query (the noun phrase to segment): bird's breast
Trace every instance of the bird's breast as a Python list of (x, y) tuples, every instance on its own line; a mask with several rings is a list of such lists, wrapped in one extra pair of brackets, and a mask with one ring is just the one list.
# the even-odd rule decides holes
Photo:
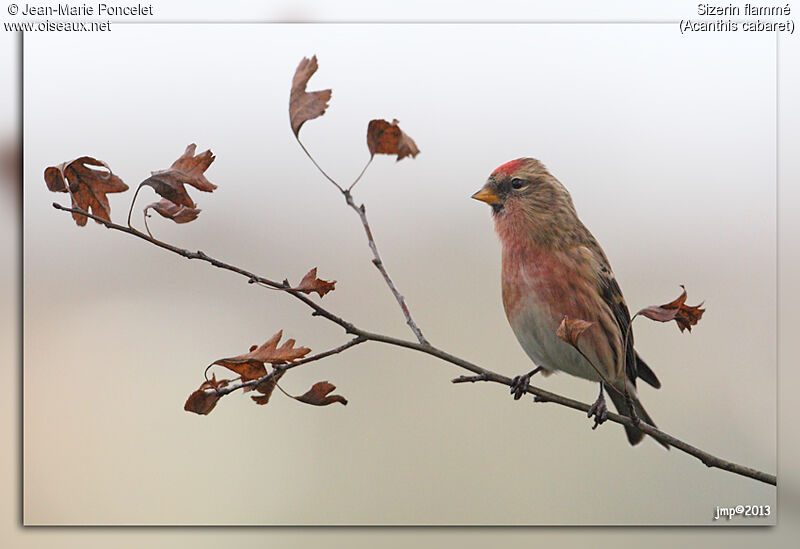
[(546, 316), (553, 316), (552, 320), (559, 322), (564, 315), (584, 309), (575, 292), (575, 266), (570, 264), (563, 258), (538, 250), (516, 250), (512, 249), (503, 251), (502, 274), (502, 291), (504, 307), (509, 320), (532, 308), (540, 310)]
[(550, 370), (562, 370), (573, 375), (596, 381), (600, 379), (593, 367), (574, 349), (556, 336), (557, 327), (565, 316), (594, 322), (596, 312), (591, 310), (590, 295), (580, 282), (580, 265), (565, 257), (539, 250), (513, 250), (504, 250), (502, 270), (502, 294), (505, 311), (511, 327), (524, 350), (536, 364)]

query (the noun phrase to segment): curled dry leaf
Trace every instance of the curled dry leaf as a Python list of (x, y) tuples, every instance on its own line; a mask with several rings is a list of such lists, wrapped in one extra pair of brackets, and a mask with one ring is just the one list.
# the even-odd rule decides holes
[(260, 405), (264, 405), (268, 403), (273, 392), (280, 378), (284, 375), (285, 371), (278, 371), (273, 375), (257, 384), (255, 388), (258, 392), (262, 393), (261, 395), (251, 396), (253, 401)]
[(204, 192), (211, 192), (218, 187), (208, 181), (204, 173), (215, 158), (209, 149), (195, 156), (196, 144), (190, 144), (182, 155), (173, 163), (169, 169), (151, 172), (151, 176), (140, 184), (152, 187), (159, 195), (177, 205), (193, 209), (197, 207), (186, 190), (185, 185), (190, 185)]
[(145, 207), (144, 211), (146, 216), (149, 209), (152, 209), (163, 217), (170, 219), (179, 224), (191, 222), (197, 218), (201, 210), (197, 208), (189, 208), (185, 206), (178, 205), (164, 198)]
[(175, 170), (185, 174), (190, 178), (189, 184), (201, 191), (206, 192), (212, 192), (218, 187), (213, 184), (205, 177), (204, 173), (215, 159), (215, 157), (211, 151), (207, 150), (202, 153), (195, 155), (196, 147), (195, 143), (188, 145), (184, 152), (171, 166), (169, 170), (163, 171)]
[(294, 347), (295, 339), (288, 339), (278, 348), (278, 344), (282, 336), (281, 330), (265, 343), (245, 354), (234, 357), (220, 359), (212, 363), (223, 366), (239, 374), (243, 381), (247, 381), (257, 379), (267, 374), (265, 363), (276, 364), (283, 364), (291, 362), (303, 357), (311, 351), (306, 347)]
[(347, 405), (347, 400), (340, 395), (329, 395), (335, 388), (335, 386), (326, 381), (322, 381), (314, 384), (306, 393), (300, 396), (294, 397), (298, 401), (317, 406), (325, 406), (339, 401), (342, 405)]
[(574, 347), (578, 347), (578, 340), (584, 331), (590, 327), (594, 323), (578, 319), (572, 319), (565, 316), (562, 320), (556, 331), (556, 335), (561, 339)]
[(705, 311), (702, 307), (702, 302), (696, 306), (689, 306), (685, 304), (687, 297), (687, 293), (685, 286), (681, 285), (682, 291), (681, 295), (677, 298), (669, 303), (658, 306), (653, 306), (643, 309), (637, 313), (656, 321), (661, 322), (667, 322), (675, 320), (681, 332), (688, 329), (691, 333), (691, 327), (697, 324)]
[(188, 398), (184, 406), (184, 410), (203, 415), (207, 415), (212, 411), (220, 397), (216, 389), (221, 388), (228, 384), (229, 380), (223, 380), (217, 381), (214, 375), (212, 379), (204, 382), (199, 389), (192, 393)]
[(318, 68), (317, 59), (314, 55), (311, 59), (305, 58), (300, 62), (294, 74), (290, 96), (290, 104), (289, 109), (291, 126), (295, 136), (299, 137), (300, 128), (305, 122), (323, 115), (333, 92), (329, 89), (311, 92), (306, 91), (308, 81)]
[(416, 157), (420, 152), (413, 139), (403, 132), (399, 127), (396, 118), (391, 124), (385, 120), (376, 119), (369, 122), (367, 133), (367, 144), (371, 155), (380, 154), (397, 155), (397, 162), (407, 156)]
[(327, 293), (334, 290), (336, 281), (327, 281), (317, 278), (317, 268), (315, 267), (308, 272), (303, 278), (300, 283), (295, 289), (301, 292), (308, 294), (316, 291), (321, 298)]
[[(46, 168), (44, 176), (48, 189), (54, 192), (66, 192), (70, 194), (73, 208), (77, 208), (91, 213), (100, 218), (110, 221), (110, 207), (106, 194), (126, 191), (128, 187), (118, 176), (114, 175), (106, 163), (88, 156), (84, 156), (68, 162)], [(82, 214), (72, 213), (73, 218), (79, 226), (85, 226), (88, 218)]]

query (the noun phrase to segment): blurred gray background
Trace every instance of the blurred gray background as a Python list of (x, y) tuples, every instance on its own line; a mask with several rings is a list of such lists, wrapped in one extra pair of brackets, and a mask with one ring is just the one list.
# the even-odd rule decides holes
[[(686, 283), (693, 302), (705, 299), (709, 313), (691, 336), (669, 326), (639, 325), (636, 343), (663, 380), (663, 392), (642, 390), (642, 399), (663, 428), (705, 448), (763, 469), (775, 470), (775, 143), (774, 36), (684, 38), (670, 26), (382, 25), (123, 26), (103, 36), (34, 34), (25, 46), (25, 177), (36, 182), (45, 166), (88, 153), (102, 159), (133, 186), (152, 169), (166, 168), (190, 141), (218, 155), (207, 176), (221, 187), (213, 196), (196, 196), (204, 214), (189, 227), (152, 221), (154, 234), (275, 278), (299, 279), (313, 265), (340, 286), (324, 303), (364, 327), (404, 335), (403, 320), (370, 261), (357, 219), (305, 158), (287, 128), (287, 93), (294, 68), (301, 57), (317, 52), (322, 67), (309, 86), (335, 89), (328, 115), (305, 126), (302, 137), (333, 177), (351, 180), (367, 157), (363, 131), (370, 117), (398, 118), (424, 152), (413, 162), (379, 158), (357, 189), (366, 204), (386, 262), (432, 342), (510, 375), (531, 367), (506, 324), (499, 297), (499, 255), (486, 207), (469, 199), (494, 166), (521, 155), (538, 156), (571, 190), (582, 218), (604, 244), (632, 308), (672, 299)], [(451, 386), (449, 379), (462, 372), (430, 358), (372, 344), (289, 374), (281, 385), (300, 394), (317, 379), (330, 379), (352, 403), (346, 408), (313, 409), (279, 397), (265, 409), (244, 398), (227, 398), (208, 419), (185, 414), (180, 408), (211, 360), (244, 352), (280, 329), (316, 351), (344, 341), (342, 333), (278, 293), (260, 290), (225, 272), (185, 261), (93, 225), (81, 230), (49, 206), (55, 197), (42, 184), (25, 186), (25, 517), (27, 523), (422, 524), (707, 524), (717, 505), (740, 501), (774, 504), (775, 489), (704, 468), (697, 462), (649, 443), (633, 450), (615, 425), (592, 432), (585, 417), (553, 406), (516, 403), (498, 386)], [(594, 397), (595, 385), (558, 376), (539, 383), (586, 401)], [(111, 198), (116, 220), (124, 220), (130, 194)], [(255, 492), (247, 483), (265, 473), (271, 480)], [(222, 508), (202, 497), (212, 485)], [(146, 190), (135, 212), (154, 198)]]
[[(663, 429), (727, 458), (775, 471), (775, 305), (774, 36), (680, 39), (673, 27), (480, 26), (246, 26), (226, 27), (119, 27), (99, 38), (30, 35), (26, 43), (25, 516), (27, 523), (97, 523), (708, 524), (715, 506), (730, 500), (774, 504), (774, 490), (715, 470), (650, 443), (631, 450), (615, 425), (593, 431), (579, 414), (549, 405), (513, 402), (498, 386), (450, 386), (458, 370), (424, 357), (371, 345), (292, 373), (282, 384), (296, 394), (318, 379), (330, 379), (352, 402), (347, 408), (314, 409), (280, 398), (264, 409), (230, 396), (206, 419), (180, 410), (206, 363), (261, 341), (280, 328), (317, 351), (340, 342), (340, 333), (281, 296), (252, 288), (230, 275), (183, 261), (92, 225), (83, 231), (48, 206), (54, 198), (41, 185), (42, 167), (83, 154), (96, 154), (132, 185), (173, 160), (190, 140), (218, 154), (208, 176), (221, 187), (213, 196), (194, 194), (205, 212), (186, 228), (152, 222), (158, 235), (275, 277), (299, 278), (312, 265), (340, 285), (324, 302), (364, 325), (403, 335), (403, 322), (369, 262), (357, 221), (299, 151), (285, 123), (288, 82), (300, 56), (318, 53), (321, 66), (309, 89), (334, 88), (330, 113), (302, 130), (308, 145), (334, 177), (353, 178), (366, 158), (363, 131), (370, 117), (397, 117), (424, 151), (414, 162), (379, 158), (360, 187), (387, 263), (430, 339), (447, 349), (511, 375), (529, 367), (504, 320), (499, 301), (499, 255), (486, 208), (467, 199), (494, 166), (517, 155), (537, 155), (570, 188), (581, 216), (606, 249), (632, 308), (672, 298), (686, 282), (691, 302), (705, 298), (710, 312), (691, 336), (669, 326), (637, 325), (637, 345), (665, 382), (662, 391), (642, 390), (642, 398)], [(558, 375), (542, 385), (588, 401), (596, 389), (586, 382)], [(114, 218), (123, 220), (129, 197), (113, 197)], [(75, 71), (74, 59), (85, 59), (91, 71)], [(87, 76), (99, 84), (86, 90)]]

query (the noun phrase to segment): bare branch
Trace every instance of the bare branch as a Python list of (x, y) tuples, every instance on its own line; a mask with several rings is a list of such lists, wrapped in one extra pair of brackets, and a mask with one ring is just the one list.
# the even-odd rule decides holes
[(247, 278), (249, 283), (256, 283), (286, 292), (302, 302), (312, 309), (312, 316), (320, 316), (342, 327), (346, 333), (357, 335), (355, 326), (340, 317), (331, 313), (297, 290), (293, 289), (286, 284), (265, 278), (231, 264), (226, 263), (213, 258), (199, 250), (195, 252), (174, 246), (152, 237), (134, 228), (123, 226), (106, 220), (78, 208), (69, 208), (53, 202), (53, 207), (59, 210), (86, 215), (102, 224), (107, 228), (119, 231), (139, 238), (171, 252), (186, 258), (204, 261), (218, 268), (234, 272)]
[[(409, 341), (363, 330), (324, 308), (303, 294), (281, 283), (261, 277), (241, 268), (217, 260), (200, 251), (192, 252), (160, 241), (138, 230), (113, 223), (77, 208), (68, 208), (53, 202), (54, 209), (86, 215), (107, 227), (139, 238), (185, 258), (204, 261), (212, 265), (244, 276), (251, 282), (255, 282), (284, 291), (312, 309), (312, 315), (323, 317), (356, 337), (344, 345), (285, 366), (278, 366), (269, 376), (282, 369), (289, 369), (330, 355), (367, 341), (372, 341), (414, 350), (437, 358), (471, 372), (476, 375), (456, 378), (455, 382), (484, 381), (510, 386), (511, 379), (460, 358), (434, 347), (422, 338), (420, 342)], [(676, 448), (698, 459), (706, 465), (773, 485), (777, 484), (777, 476), (725, 460), (699, 449), (652, 426), (625, 416), (609, 413), (608, 420), (618, 424), (631, 426), (663, 443)], [(535, 396), (535, 400), (554, 403), (583, 412), (588, 412), (590, 405), (529, 385), (527, 392)], [(221, 388), (220, 392), (229, 390), (229, 386)], [(267, 377), (247, 383), (263, 381)]]
[(355, 203), (349, 190), (343, 191), (346, 202), (360, 217), (368, 242), (368, 244), (373, 255), (373, 263), (382, 275), (386, 283), (399, 305), (408, 325), (420, 343), (424, 345), (429, 345), (429, 343), (414, 320), (406, 303), (403, 295), (401, 295), (387, 271), (385, 267), (379, 252), (366, 216), (366, 210), (364, 205), (358, 206)]
[(483, 374), (469, 376), (463, 375), (458, 377), (451, 380), (451, 382), (455, 384), (464, 383), (474, 383), (480, 381), (489, 381), (489, 378)]
[[(776, 476), (753, 468), (731, 462), (713, 455), (687, 443), (644, 422), (614, 413), (608, 412), (608, 420), (618, 424), (632, 426), (663, 443), (676, 448), (698, 459), (710, 468), (716, 468), (772, 485), (777, 485)], [(537, 402), (550, 402), (584, 412), (588, 412), (590, 405), (549, 392), (530, 385), (527, 392), (533, 394)], [(475, 376), (464, 376), (454, 379), (454, 383), (465, 381), (481, 381), (485, 376), (485, 380), (506, 385), (511, 385), (511, 379), (488, 371), (485, 375)]]

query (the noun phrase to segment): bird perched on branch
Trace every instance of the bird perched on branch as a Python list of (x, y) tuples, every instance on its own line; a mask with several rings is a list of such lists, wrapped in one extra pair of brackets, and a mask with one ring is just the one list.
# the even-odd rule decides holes
[[(511, 390), (517, 400), (527, 391), (530, 378), (538, 372), (562, 371), (600, 384), (599, 396), (589, 411), (589, 417), (594, 416), (594, 428), (608, 418), (604, 392), (608, 393), (620, 413), (632, 418), (633, 410), (639, 419), (656, 426), (639, 401), (636, 391), (636, 379), (641, 379), (656, 388), (661, 387), (658, 378), (634, 350), (632, 333), (625, 340), (631, 320), (626, 303), (604, 252), (593, 236), (579, 219), (568, 191), (537, 159), (521, 158), (504, 164), (493, 171), (485, 185), (471, 197), (491, 205), (496, 232), (502, 245), (502, 300), (508, 320), (520, 344), (537, 367), (528, 373), (514, 378)], [(577, 349), (557, 336), (557, 329), (565, 317), (592, 323), (579, 338)], [(634, 427), (625, 426), (630, 444), (642, 441), (643, 433)]]

